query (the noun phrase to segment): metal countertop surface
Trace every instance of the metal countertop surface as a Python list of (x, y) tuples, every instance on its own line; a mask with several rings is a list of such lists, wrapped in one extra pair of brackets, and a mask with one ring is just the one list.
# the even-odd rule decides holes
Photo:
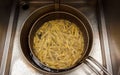
[(116, 75), (120, 75), (120, 0), (107, 0), (103, 1), (103, 2), (105, 17), (105, 19), (107, 30), (109, 42), (110, 48), (111, 57), (112, 61), (113, 69), (113, 74)]
[[(10, 13), (11, 12), (12, 0), (3, 0), (5, 1), (1, 0), (0, 1), (0, 64), (1, 64), (2, 57), (3, 55), (4, 45), (5, 43), (7, 30), (9, 21)], [(0, 66), (1, 66), (2, 65), (0, 65)]]
[[(116, 1), (110, 0), (105, 0), (104, 2), (103, 0), (105, 15), (105, 21), (107, 29), (108, 38), (109, 46), (111, 54), (112, 59), (113, 71), (113, 75), (120, 75), (120, 69), (119, 65), (120, 61), (120, 39), (119, 41), (120, 35), (119, 36), (120, 30), (120, 14), (119, 16), (120, 10), (118, 10), (120, 6), (119, 3), (119, 1), (115, 0)], [(18, 36), (19, 38), (19, 31), (21, 27), (21, 25), (19, 25), (25, 18), (18, 21), (19, 24), (16, 26), (15, 27), (17, 28), (12, 28), (16, 30), (13, 30), (14, 34), (13, 36), (11, 35), (13, 38), (15, 35), (15, 38), (11, 39), (15, 41), (15, 42), (10, 43), (13, 44), (13, 47), (11, 47), (12, 51), (10, 51), (8, 57), (7, 61), (10, 61), (6, 63), (9, 65), (6, 66), (5, 73), (6, 71), (5, 75), (11, 74), (9, 75), (15, 75), (19, 73), (21, 75), (26, 74), (26, 72), (22, 71), (23, 69), (30, 72), (30, 73), (33, 72), (33, 75), (42, 75), (37, 73), (39, 72), (36, 72), (36, 70), (32, 70), (34, 69), (30, 67), (29, 70), (25, 68), (28, 66), (29, 66), (27, 61), (23, 59), (25, 57), (23, 57), (21, 52), (18, 48), (18, 47), (20, 48), (19, 44), (16, 43), (19, 43)], [(11, 4), (12, 1), (9, 0), (7, 4), (6, 2), (6, 5), (2, 5), (4, 4), (0, 3), (0, 9), (4, 11), (0, 11), (0, 35), (1, 33), (0, 42), (1, 40), (0, 47), (0, 63), (1, 63), (4, 47), (5, 42), (6, 38), (6, 34), (8, 26), (10, 15), (11, 6), (12, 2)], [(25, 15), (21, 13), (19, 14), (19, 19), (21, 18), (20, 16), (27, 16), (30, 12), (31, 11), (24, 11), (20, 9), (20, 12), (22, 12), (26, 14), (27, 14), (27, 15)], [(84, 10), (84, 8), (88, 9), (89, 11), (93, 11), (94, 13), (94, 9), (90, 7), (89, 8), (85, 7), (79, 9)], [(85, 68), (88, 73), (88, 75), (90, 74), (92, 75), (94, 74), (91, 70), (87, 68), (87, 69)], [(89, 19), (94, 18), (95, 18), (95, 15), (86, 15), (90, 17)], [(97, 60), (102, 64), (103, 64), (102, 59)], [(75, 72), (72, 74), (76, 74), (79, 73), (78, 69), (76, 73)], [(16, 68), (19, 68), (20, 69), (16, 69), (20, 72), (14, 71)], [(12, 61), (9, 60), (9, 56), (11, 60), (11, 56), (12, 57)], [(92, 23), (96, 23), (97, 24), (94, 20)], [(32, 9), (34, 10), (35, 9), (31, 7), (31, 9)], [(9, 68), (10, 64), (12, 67)], [(98, 47), (100, 50), (100, 45)], [(113, 7), (110, 5), (113, 4)], [(16, 53), (19, 53), (17, 56)], [(16, 66), (15, 68), (14, 66), (15, 64)], [(95, 40), (99, 41), (98, 39)], [(93, 57), (95, 57), (94, 54)], [(21, 68), (18, 67), (22, 67), (23, 68)], [(91, 54), (93, 53), (92, 51)], [(95, 30), (97, 30), (96, 28)], [(98, 33), (97, 31), (96, 33)], [(97, 59), (96, 57), (95, 59)], [(16, 64), (15, 62), (16, 60)], [(100, 56), (101, 58), (101, 55)], [(13, 64), (14, 62), (14, 65)], [(9, 71), (11, 72), (8, 72)], [(83, 72), (84, 74), (84, 71)]]

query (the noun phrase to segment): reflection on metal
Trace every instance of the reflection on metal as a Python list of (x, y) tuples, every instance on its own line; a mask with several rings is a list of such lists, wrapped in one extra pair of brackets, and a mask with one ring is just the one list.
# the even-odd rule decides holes
[(112, 69), (111, 58), (109, 46), (108, 41), (108, 37), (106, 27), (105, 20), (104, 16), (103, 9), (101, 2), (101, 0), (97, 0), (99, 1), (99, 7), (101, 8), (100, 13), (100, 19), (101, 23), (100, 21), (101, 25), (101, 28), (100, 28), (102, 32), (102, 35), (101, 35), (103, 39), (103, 43), (105, 54), (106, 65), (108, 65), (106, 67), (109, 73), (111, 73), (111, 75), (113, 74)]
[(8, 38), (5, 39), (5, 43), (4, 47), (3, 54), (1, 62), (0, 73), (0, 75), (4, 75), (5, 70), (6, 66), (8, 53), (10, 41), (12, 32), (13, 23), (15, 12), (15, 5), (16, 7), (15, 2), (12, 7), (11, 13), (10, 16), (11, 14), (8, 27), (6, 37)]

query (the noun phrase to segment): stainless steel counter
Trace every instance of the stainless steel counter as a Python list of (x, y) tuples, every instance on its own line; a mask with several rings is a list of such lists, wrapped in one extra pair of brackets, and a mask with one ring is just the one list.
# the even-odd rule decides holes
[(103, 0), (104, 10), (105, 16), (105, 20), (107, 28), (108, 37), (109, 41), (110, 49), (111, 56), (113, 69), (113, 74), (116, 75), (120, 75), (120, 0), (105, 0), (104, 2)]
[[(11, 12), (12, 0), (0, 0), (0, 64), (1, 64), (3, 54), (4, 48), (6, 37), (7, 30), (9, 21), (10, 13)], [(0, 66), (1, 66), (2, 65), (0, 65)]]

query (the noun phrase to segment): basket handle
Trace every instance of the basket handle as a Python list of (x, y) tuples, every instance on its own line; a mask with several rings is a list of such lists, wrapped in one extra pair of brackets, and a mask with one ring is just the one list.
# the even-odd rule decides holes
[[(86, 59), (82, 62), (85, 63), (91, 70), (94, 71), (97, 75), (101, 75), (99, 71), (88, 60), (89, 60), (94, 63), (96, 66), (98, 66), (106, 75), (111, 75), (104, 66), (101, 65), (100, 63), (94, 59), (93, 57), (90, 56), (86, 57)], [(87, 59), (89, 59), (87, 60)]]

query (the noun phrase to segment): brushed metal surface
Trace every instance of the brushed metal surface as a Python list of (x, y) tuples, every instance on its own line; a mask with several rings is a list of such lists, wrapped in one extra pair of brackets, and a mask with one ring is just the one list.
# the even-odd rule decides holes
[(103, 3), (104, 7), (105, 19), (107, 30), (108, 37), (109, 41), (110, 50), (112, 62), (113, 70), (113, 75), (120, 75), (120, 0), (104, 0)]
[[(9, 1), (4, 0), (0, 0), (0, 75), (3, 75), (1, 73), (3, 70), (3, 66), (4, 68), (3, 63), (4, 58), (5, 54), (4, 56), (5, 52), (5, 48), (7, 51), (7, 49), (9, 47), (5, 46), (5, 44), (7, 40), (6, 35), (7, 37), (7, 31), (9, 22), (10, 12), (11, 12), (12, 0), (7, 0)], [(6, 47), (7, 47), (7, 48), (6, 49)], [(5, 60), (6, 60), (6, 59), (5, 58)], [(5, 64), (5, 63), (4, 62), (4, 64)]]
[[(20, 32), (22, 28), (22, 25), (25, 20), (30, 13), (36, 9), (42, 6), (43, 5), (45, 5), (45, 3), (32, 3), (31, 1), (30, 6), (28, 10), (24, 10), (21, 8), (20, 7), (18, 20), (17, 27), (15, 37), (13, 45), (13, 50), (11, 63), (9, 75), (43, 75), (31, 66), (26, 59), (23, 54), (20, 46)], [(94, 39), (93, 46), (91, 52), (90, 51), (90, 56), (91, 56), (96, 59), (99, 63), (103, 65), (102, 58), (102, 54), (101, 50), (100, 41), (98, 30), (98, 24), (97, 20), (96, 7), (93, 5), (85, 2), (84, 4), (80, 3), (67, 3), (70, 5), (75, 7), (83, 13), (84, 13), (84, 15), (88, 17), (88, 19), (90, 22), (93, 28), (94, 36), (93, 35)], [(84, 64), (81, 65), (74, 71), (66, 75), (82, 75), (80, 74), (85, 75), (95, 75), (95, 73), (89, 68)], [(101, 71), (100, 69), (97, 70)]]
[(107, 69), (110, 74), (113, 74), (112, 67), (112, 66), (111, 62), (112, 64), (111, 59), (110, 48), (108, 42), (109, 44), (108, 39), (108, 37), (106, 25), (105, 20), (103, 9), (102, 1), (100, 0), (98, 0), (99, 2), (98, 1), (100, 9), (99, 12), (99, 28), (101, 35), (100, 37), (102, 41), (101, 40), (102, 45), (103, 43), (102, 48), (104, 51), (105, 56), (104, 57), (106, 61), (105, 60), (106, 64), (106, 67)]
[(9, 20), (12, 3), (12, 0), (0, 0), (0, 68), (1, 66), (2, 59), (3, 57), (3, 53), (5, 48), (4, 44), (5, 46), (6, 35), (8, 27)]

